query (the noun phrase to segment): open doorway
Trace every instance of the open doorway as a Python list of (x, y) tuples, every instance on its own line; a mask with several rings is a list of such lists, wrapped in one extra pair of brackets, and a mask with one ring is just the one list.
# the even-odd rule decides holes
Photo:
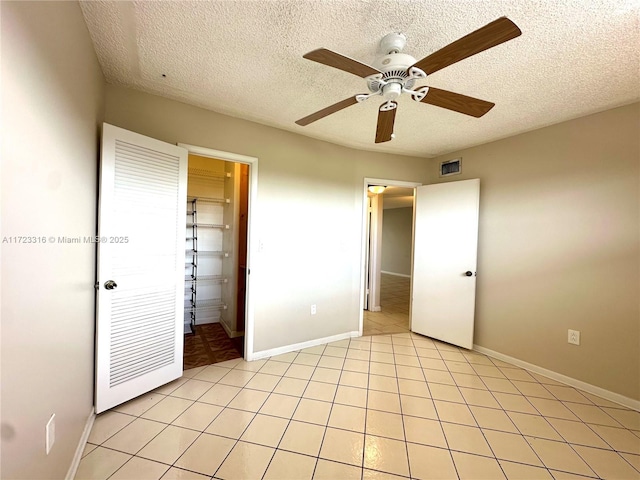
[(184, 352), (183, 357), (184, 369), (188, 369), (244, 357), (244, 342), (247, 240), (248, 194), (248, 177), (249, 165), (191, 154), (189, 158), (186, 211), (185, 252), (185, 269)]
[(377, 179), (365, 179), (365, 207), (363, 245), (363, 285), (361, 331), (363, 335), (369, 335), (410, 332), (410, 303), (413, 226), (414, 188), (420, 184), (416, 183)]
[[(177, 144), (189, 150), (189, 167), (195, 169), (199, 166), (204, 166), (222, 176), (222, 187), (200, 193), (212, 196), (214, 205), (218, 205), (218, 211), (212, 210), (207, 217), (199, 216), (200, 207), (196, 206), (196, 217), (187, 217), (187, 223), (206, 223), (214, 226), (205, 228), (219, 231), (202, 244), (199, 231), (195, 250), (209, 252), (210, 266), (218, 270), (208, 272), (208, 277), (201, 277), (202, 269), (196, 273), (196, 292), (194, 300), (196, 304), (195, 327), (204, 326), (206, 345), (192, 333), (185, 333), (184, 370), (225, 360), (222, 350), (229, 350), (230, 341), (237, 353), (230, 352), (235, 358), (239, 356), (251, 361), (253, 354), (253, 333), (254, 317), (253, 298), (251, 292), (251, 262), (256, 252), (255, 240), (252, 234), (256, 217), (252, 213), (257, 194), (258, 172), (258, 158), (254, 157), (187, 144)], [(191, 332), (192, 290), (185, 287), (185, 332)], [(198, 277), (217, 287), (209, 287), (209, 291), (198, 290)], [(193, 229), (186, 228), (186, 250), (193, 250), (194, 244), (189, 242), (189, 237), (193, 237)], [(201, 345), (199, 355), (192, 355), (197, 352), (187, 346), (188, 341)], [(185, 280), (192, 276), (187, 256), (185, 266)], [(216, 349), (217, 339), (227, 341), (226, 349)], [(188, 194), (187, 211), (191, 208), (189, 204), (195, 195)], [(203, 301), (203, 308), (197, 309), (198, 301)], [(217, 329), (215, 334), (205, 330), (213, 328)], [(192, 282), (185, 282), (190, 288)], [(210, 166), (218, 162), (216, 167)], [(203, 316), (197, 313), (209, 314)]]

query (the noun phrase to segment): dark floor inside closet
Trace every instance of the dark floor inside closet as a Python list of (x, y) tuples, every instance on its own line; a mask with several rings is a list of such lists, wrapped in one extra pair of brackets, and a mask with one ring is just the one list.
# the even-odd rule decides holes
[(237, 358), (242, 358), (244, 353), (244, 337), (230, 338), (219, 323), (197, 325), (195, 328), (195, 334), (187, 334), (184, 338), (184, 370), (207, 365)]

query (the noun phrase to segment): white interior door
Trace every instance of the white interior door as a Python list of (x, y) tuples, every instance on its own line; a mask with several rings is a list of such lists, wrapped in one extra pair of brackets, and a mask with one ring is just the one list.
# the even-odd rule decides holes
[(411, 328), (414, 332), (469, 349), (473, 346), (479, 203), (479, 178), (417, 187), (415, 201), (414, 246), (412, 282)]
[(187, 150), (104, 123), (102, 141), (98, 227), (99, 236), (97, 278), (96, 370), (96, 413), (102, 412), (181, 376), (183, 363), (183, 351), (184, 237), (186, 214)]

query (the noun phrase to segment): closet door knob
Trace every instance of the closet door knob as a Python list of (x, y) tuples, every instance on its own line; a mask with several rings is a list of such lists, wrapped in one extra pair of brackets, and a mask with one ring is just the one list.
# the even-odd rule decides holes
[(465, 276), (470, 277), (474, 274), (470, 271), (466, 271), (465, 274)]
[(112, 290), (116, 288), (117, 286), (116, 282), (112, 280), (107, 280), (104, 285), (105, 289), (110, 290)]

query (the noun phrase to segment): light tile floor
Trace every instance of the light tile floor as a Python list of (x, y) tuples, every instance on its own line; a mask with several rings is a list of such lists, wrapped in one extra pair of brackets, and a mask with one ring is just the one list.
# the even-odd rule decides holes
[(372, 335), (409, 332), (410, 278), (386, 274), (381, 274), (381, 287), (380, 304), (382, 309), (380, 312), (364, 311), (363, 332), (363, 336)]
[(640, 478), (640, 413), (497, 360), (413, 334), (407, 333), (345, 340), (249, 363), (235, 360), (185, 371), (182, 378), (97, 417), (75, 479), (332, 479), (529, 479)]

